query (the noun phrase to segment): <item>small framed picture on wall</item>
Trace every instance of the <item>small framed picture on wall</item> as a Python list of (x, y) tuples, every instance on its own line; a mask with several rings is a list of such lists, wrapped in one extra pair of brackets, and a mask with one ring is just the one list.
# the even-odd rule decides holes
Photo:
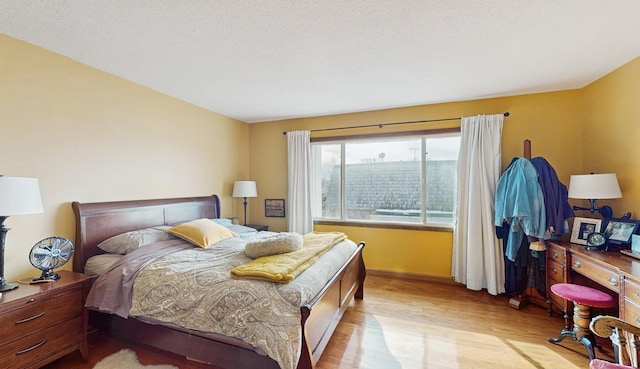
[(285, 217), (285, 199), (265, 199), (265, 217)]

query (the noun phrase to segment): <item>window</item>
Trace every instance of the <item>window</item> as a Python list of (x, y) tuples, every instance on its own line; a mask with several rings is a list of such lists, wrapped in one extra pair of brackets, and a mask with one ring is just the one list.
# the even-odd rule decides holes
[(455, 203), (457, 184), (457, 162), (461, 136), (456, 132), (417, 136), (357, 138), (332, 141), (312, 142), (312, 168), (311, 179), (312, 213), (315, 220), (331, 220), (452, 225), (455, 218)]

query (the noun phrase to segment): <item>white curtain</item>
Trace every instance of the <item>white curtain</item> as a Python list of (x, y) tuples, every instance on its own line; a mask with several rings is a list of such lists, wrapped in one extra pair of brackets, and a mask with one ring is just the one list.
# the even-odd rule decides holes
[(505, 281), (503, 251), (500, 242), (497, 238), (494, 223), (494, 203), (495, 193), (501, 170), (501, 136), (504, 117), (502, 113), (488, 116), (483, 115), (461, 118), (461, 144), (458, 165), (457, 223), (454, 229), (452, 272), (455, 281), (465, 284), (469, 289), (478, 290), (485, 288), (490, 294), (495, 295), (505, 292)]
[(310, 131), (291, 131), (287, 133), (288, 149), (288, 231), (303, 234), (310, 233), (313, 229), (313, 224), (311, 207), (310, 184), (311, 147), (310, 142)]

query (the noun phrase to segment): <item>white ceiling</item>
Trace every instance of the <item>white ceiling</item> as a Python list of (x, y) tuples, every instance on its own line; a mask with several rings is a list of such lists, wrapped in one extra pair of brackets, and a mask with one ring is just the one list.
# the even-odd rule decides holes
[(580, 88), (640, 55), (640, 1), (634, 0), (300, 0), (0, 0), (0, 32), (36, 45), (182, 100), (246, 122), (254, 122), (342, 113)]

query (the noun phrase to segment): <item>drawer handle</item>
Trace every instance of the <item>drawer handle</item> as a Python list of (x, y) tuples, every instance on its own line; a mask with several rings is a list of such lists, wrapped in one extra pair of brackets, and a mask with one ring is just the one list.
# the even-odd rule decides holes
[(553, 254), (553, 258), (556, 259), (558, 259), (559, 256), (557, 252), (554, 252)]
[(639, 325), (640, 323), (640, 318), (636, 318), (636, 321)]
[(46, 339), (45, 341), (41, 341), (41, 342), (33, 346), (26, 349), (24, 349), (20, 351), (16, 352), (16, 355), (20, 355), (26, 353), (35, 349), (45, 344), (46, 343)]
[(28, 322), (36, 319), (41, 317), (45, 315), (45, 312), (42, 312), (38, 314), (28, 318), (26, 318), (18, 321), (17, 320), (15, 324), (20, 324)]
[(554, 275), (557, 274), (557, 269), (556, 268), (552, 268), (552, 270), (551, 270)]
[(579, 268), (581, 267), (581, 263), (578, 261), (576, 261), (573, 263), (574, 267)]
[(618, 284), (619, 284), (617, 279), (612, 277), (612, 278), (609, 279), (609, 283), (613, 286), (618, 286)]

